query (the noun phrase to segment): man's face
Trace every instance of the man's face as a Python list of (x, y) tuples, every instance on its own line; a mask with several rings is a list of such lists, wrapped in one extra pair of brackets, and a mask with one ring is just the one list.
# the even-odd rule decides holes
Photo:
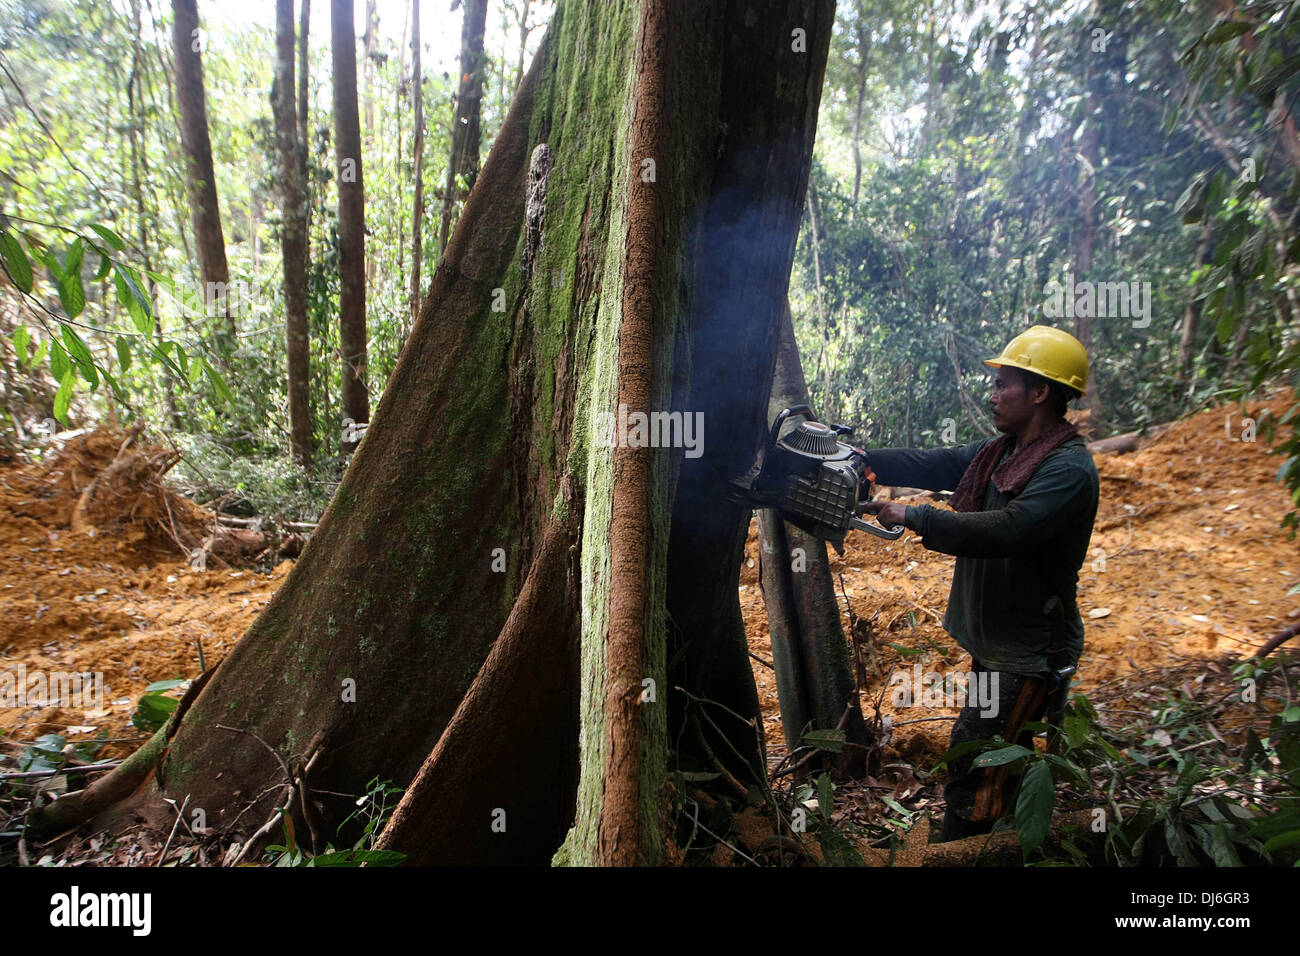
[(1012, 434), (1020, 432), (1032, 420), (1034, 413), (1034, 402), (1017, 370), (1002, 366), (997, 371), (990, 400), (993, 413), (993, 425), (1001, 432)]

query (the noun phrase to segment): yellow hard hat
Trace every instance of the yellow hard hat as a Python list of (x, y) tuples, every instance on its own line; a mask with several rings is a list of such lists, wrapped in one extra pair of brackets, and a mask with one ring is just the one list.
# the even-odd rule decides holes
[(1073, 335), (1053, 327), (1035, 325), (1011, 340), (998, 357), (985, 361), (986, 365), (993, 367), (1010, 366), (1031, 372), (1074, 389), (1081, 394), (1085, 394), (1089, 371), (1089, 358), (1083, 346)]

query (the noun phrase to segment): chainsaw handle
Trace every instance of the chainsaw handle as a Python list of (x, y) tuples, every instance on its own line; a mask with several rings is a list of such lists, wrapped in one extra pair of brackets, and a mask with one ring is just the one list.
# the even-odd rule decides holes
[(851, 527), (868, 532), (878, 537), (888, 540), (896, 540), (904, 534), (906, 528), (902, 525), (886, 528), (880, 525), (868, 523), (859, 517), (855, 516), (850, 518)]
[(796, 414), (802, 415), (807, 421), (818, 422), (810, 406), (805, 403), (787, 408), (780, 412), (773, 423), (769, 436), (768, 447), (770, 449), (775, 447), (779, 438), (781, 428), (787, 419)]

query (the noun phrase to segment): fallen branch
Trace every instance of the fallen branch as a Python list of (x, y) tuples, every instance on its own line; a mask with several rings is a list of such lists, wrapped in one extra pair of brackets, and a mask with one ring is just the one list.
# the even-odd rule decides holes
[(74, 773), (90, 773), (113, 769), (121, 765), (122, 761), (115, 761), (98, 764), (77, 765), (46, 770), (4, 773), (0, 775), (0, 781), (28, 779)]
[(1275, 649), (1298, 634), (1300, 634), (1300, 622), (1298, 622), (1280, 632), (1259, 648), (1252, 657), (1257, 659), (1261, 659), (1265, 657)]

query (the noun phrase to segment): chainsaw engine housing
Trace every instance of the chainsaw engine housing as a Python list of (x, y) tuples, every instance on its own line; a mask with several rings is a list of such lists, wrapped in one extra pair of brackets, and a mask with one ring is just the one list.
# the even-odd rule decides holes
[[(813, 536), (827, 540), (842, 554), (844, 533), (855, 527), (891, 539), (901, 535), (902, 528), (889, 531), (866, 523), (857, 516), (870, 496), (866, 452), (838, 439), (851, 436), (851, 429), (844, 426), (828, 426), (815, 420), (809, 406), (801, 405), (784, 410), (773, 423), (765, 448), (751, 472), (732, 482), (734, 493), (753, 507), (772, 507), (786, 520)], [(795, 414), (804, 418), (782, 436), (781, 427)]]

